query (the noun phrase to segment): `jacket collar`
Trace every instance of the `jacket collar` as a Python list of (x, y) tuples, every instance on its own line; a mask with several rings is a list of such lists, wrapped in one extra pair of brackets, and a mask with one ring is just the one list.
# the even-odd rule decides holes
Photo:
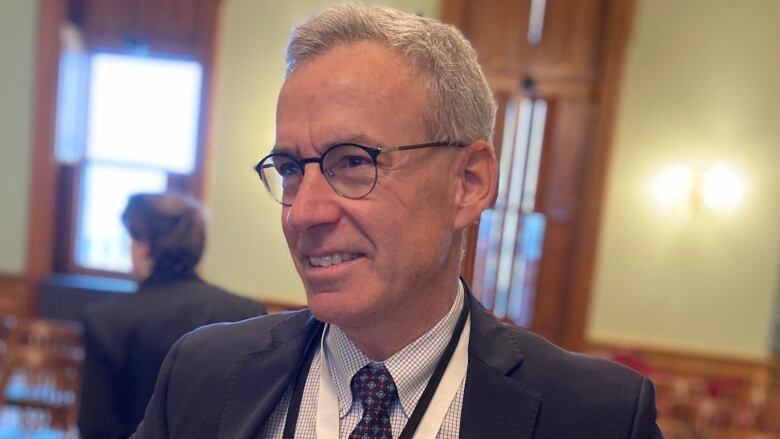
[(318, 342), (314, 336), (322, 323), (313, 318), (308, 309), (290, 314), (289, 318), (283, 321), (271, 329), (271, 343), (245, 355), (231, 375), (227, 401), (223, 411), (218, 435), (220, 439), (250, 438), (255, 437), (277, 406), (292, 380), (294, 380), (309, 344)]
[[(470, 302), (471, 328), (469, 347), (469, 360), (461, 419), (461, 439), (477, 439), (500, 437), (532, 438), (540, 403), (540, 395), (535, 389), (509, 376), (521, 366), (523, 356), (517, 335), (498, 321), (472, 296), (468, 285), (463, 282)], [(231, 380), (228, 401), (224, 409), (218, 438), (253, 438), (271, 415), (295, 376), (309, 344), (317, 341), (314, 336), (322, 323), (313, 318), (308, 310), (293, 313), (271, 330), (271, 343), (247, 354), (237, 366)]]
[(509, 376), (521, 366), (523, 359), (521, 344), (516, 334), (493, 317), (471, 294), (467, 287), (471, 310), (471, 329), (469, 347), (469, 359), (460, 428), (460, 437), (464, 439), (477, 439), (499, 437), (510, 437), (526, 439), (532, 438), (541, 399), (539, 391)]

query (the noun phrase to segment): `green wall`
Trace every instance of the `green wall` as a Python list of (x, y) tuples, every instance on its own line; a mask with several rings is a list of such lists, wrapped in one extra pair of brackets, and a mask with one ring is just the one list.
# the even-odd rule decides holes
[(32, 133), (32, 113), (35, 51), (38, 1), (34, 0), (2, 0), (0, 4), (0, 56), (2, 63), (0, 70), (0, 274), (21, 274), (25, 271), (27, 221), (30, 178), (30, 164)]
[[(204, 274), (211, 280), (247, 295), (289, 302), (305, 302), (305, 294), (294, 268), (281, 231), (280, 207), (268, 197), (252, 168), (270, 150), (274, 141), (276, 98), (282, 83), (284, 70), (283, 52), (292, 27), (335, 1), (318, 0), (275, 2), (248, 0), (228, 0), (223, 3), (218, 48), (216, 93), (213, 122), (212, 148), (207, 191), (208, 202), (212, 217), (211, 237), (204, 264)], [(412, 12), (421, 12), (428, 16), (438, 16), (439, 0), (387, 0), (384, 4)]]
[[(772, 313), (780, 275), (780, 176), (780, 110), (780, 2), (776, 0), (642, 0), (637, 2), (637, 13), (628, 54), (599, 247), (589, 334), (593, 340), (625, 342), (762, 358), (769, 354)], [(742, 175), (747, 189), (743, 203), (730, 214), (720, 215), (701, 209), (690, 215), (664, 216), (648, 193), (649, 180), (668, 164), (681, 163), (703, 167), (716, 162), (726, 163)]]

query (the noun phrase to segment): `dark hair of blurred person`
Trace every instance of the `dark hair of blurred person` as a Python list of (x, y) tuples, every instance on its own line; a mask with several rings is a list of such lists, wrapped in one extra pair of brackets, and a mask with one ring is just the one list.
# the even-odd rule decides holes
[(122, 220), (132, 239), (131, 252), (134, 276), (139, 280), (143, 280), (151, 275), (173, 277), (190, 274), (200, 260), (205, 246), (206, 238), (204, 213), (197, 201), (187, 195), (166, 194), (138, 194), (131, 196), (122, 216)]
[(85, 329), (85, 346), (86, 350), (79, 425), (83, 439), (128, 438), (143, 417), (145, 408), (152, 395), (157, 375), (166, 354), (177, 339), (188, 332), (207, 324), (238, 321), (266, 313), (261, 303), (228, 292), (202, 280), (195, 271), (206, 245), (206, 221), (202, 206), (193, 197), (172, 193), (158, 194), (137, 194), (130, 197), (121, 218), (132, 240), (130, 251), (134, 278), (140, 283), (136, 293), (110, 299), (86, 310), (82, 319)]

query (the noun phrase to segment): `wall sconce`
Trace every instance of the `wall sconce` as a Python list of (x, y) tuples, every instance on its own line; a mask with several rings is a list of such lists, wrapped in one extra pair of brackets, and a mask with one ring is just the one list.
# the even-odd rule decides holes
[(738, 206), (744, 195), (745, 187), (743, 180), (731, 169), (724, 165), (715, 165), (705, 169), (695, 168), (678, 164), (670, 166), (657, 175), (652, 182), (651, 191), (661, 206), (666, 210), (678, 213), (690, 213), (700, 210), (702, 206), (714, 211), (729, 211)]

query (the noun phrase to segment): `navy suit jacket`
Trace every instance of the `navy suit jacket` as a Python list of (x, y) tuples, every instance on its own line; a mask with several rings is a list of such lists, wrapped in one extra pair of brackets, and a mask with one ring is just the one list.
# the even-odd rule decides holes
[[(537, 439), (654, 439), (662, 437), (657, 427), (653, 384), (640, 374), (611, 362), (564, 351), (529, 331), (500, 324), (469, 294), (471, 309), (471, 327), (468, 365), (461, 419), (461, 439), (508, 438)], [(305, 311), (266, 316), (233, 324), (220, 324), (198, 329), (179, 340), (167, 356), (143, 421), (134, 437), (139, 439), (184, 438), (209, 438), (232, 439), (254, 438), (272, 413), (295, 376), (305, 348), (321, 323)]]

